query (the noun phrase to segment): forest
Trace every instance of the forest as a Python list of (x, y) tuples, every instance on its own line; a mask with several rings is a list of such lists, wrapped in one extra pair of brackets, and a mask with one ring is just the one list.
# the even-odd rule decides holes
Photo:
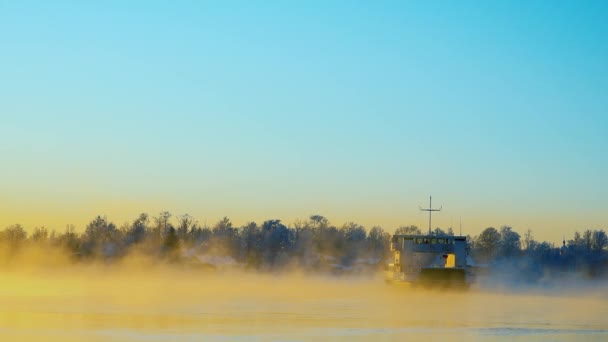
[[(71, 224), (60, 232), (42, 227), (35, 227), (30, 234), (19, 224), (11, 225), (0, 231), (0, 262), (8, 266), (22, 253), (33, 248), (44, 251), (61, 251), (72, 263), (99, 261), (109, 263), (136, 254), (164, 262), (210, 268), (235, 267), (257, 270), (278, 271), (294, 267), (307, 272), (352, 273), (381, 270), (389, 260), (391, 234), (379, 226), (368, 228), (351, 221), (337, 227), (322, 215), (312, 215), (308, 219), (296, 221), (289, 226), (277, 219), (267, 220), (260, 224), (252, 222), (236, 227), (227, 216), (211, 226), (201, 225), (190, 215), (173, 216), (167, 211), (154, 216), (142, 213), (131, 222), (118, 226), (103, 216), (94, 217), (81, 233)], [(608, 275), (608, 238), (604, 230), (586, 230), (581, 233), (577, 231), (560, 246), (544, 241), (535, 240), (531, 230), (527, 230), (522, 236), (510, 226), (485, 228), (479, 235), (467, 237), (470, 263), (479, 266), (512, 265), (530, 280), (540, 279), (550, 272), (556, 274), (572, 273), (587, 277), (604, 277)], [(418, 226), (399, 226), (393, 234), (422, 234)], [(432, 233), (438, 236), (455, 235), (450, 227), (445, 230), (438, 227)]]

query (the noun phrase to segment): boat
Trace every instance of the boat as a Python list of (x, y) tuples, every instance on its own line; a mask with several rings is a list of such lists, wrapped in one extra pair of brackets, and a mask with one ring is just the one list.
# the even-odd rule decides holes
[(439, 236), (432, 234), (424, 235), (393, 235), (391, 243), (392, 261), (388, 266), (387, 273), (387, 281), (394, 284), (404, 284), (416, 286), (443, 288), (468, 288), (471, 278), (467, 271), (467, 242), (465, 236)]
[(429, 234), (397, 234), (392, 236), (391, 244), (392, 262), (388, 264), (386, 277), (387, 283), (414, 286), (420, 286), (428, 288), (468, 288), (474, 275), (469, 270), (467, 264), (468, 247), (466, 237), (443, 234), (436, 234), (431, 231), (431, 213), (442, 209), (432, 209), (431, 197), (429, 208), (420, 210), (429, 212)]

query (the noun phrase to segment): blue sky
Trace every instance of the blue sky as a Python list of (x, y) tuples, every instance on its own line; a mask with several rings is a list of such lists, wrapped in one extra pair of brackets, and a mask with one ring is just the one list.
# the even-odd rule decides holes
[(168, 210), (176, 214), (188, 212), (202, 221), (214, 221), (227, 214), (238, 223), (279, 217), (287, 222), (319, 212), (338, 224), (350, 220), (393, 230), (398, 224), (426, 225), (426, 216), (416, 210), (432, 195), (445, 210), (435, 222), (445, 228), (461, 218), (472, 236), (485, 227), (509, 224), (521, 232), (530, 227), (538, 237), (557, 241), (579, 228), (607, 228), (608, 112), (608, 26), (605, 2), (546, 1), (440, 2), (266, 1), (262, 2), (200, 1), (16, 2), (0, 1), (0, 179), (0, 226), (20, 222), (31, 227), (44, 224), (61, 230), (65, 222), (83, 226), (92, 215), (105, 214), (116, 221), (131, 220), (138, 212)]

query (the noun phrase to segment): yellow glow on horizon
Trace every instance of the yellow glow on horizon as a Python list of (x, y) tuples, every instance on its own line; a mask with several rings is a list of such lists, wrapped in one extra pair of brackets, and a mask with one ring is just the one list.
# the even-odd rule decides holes
[[(62, 232), (68, 224), (73, 224), (78, 231), (83, 231), (86, 225), (97, 215), (105, 215), (119, 227), (126, 222), (132, 222), (142, 211), (153, 217), (162, 211), (168, 211), (175, 216), (187, 213), (191, 215), (202, 225), (212, 226), (223, 217), (228, 216), (236, 227), (251, 221), (259, 223), (269, 219), (280, 219), (290, 226), (297, 221), (306, 220), (310, 215), (317, 214), (322, 215), (329, 219), (330, 223), (338, 227), (347, 222), (354, 222), (362, 225), (368, 229), (378, 225), (391, 234), (400, 225), (416, 225), (423, 231), (428, 230), (428, 216), (415, 210), (403, 211), (396, 210), (393, 204), (375, 203), (367, 207), (363, 203), (346, 204), (325, 203), (312, 205), (305, 203), (290, 206), (275, 206), (268, 202), (260, 201), (254, 204), (241, 200), (232, 204), (229, 199), (214, 202), (202, 199), (198, 202), (190, 200), (168, 201), (161, 198), (137, 199), (105, 195), (96, 195), (85, 198), (73, 199), (41, 197), (0, 199), (0, 229), (16, 223), (23, 225), (28, 232), (39, 225)], [(559, 244), (564, 236), (569, 240), (576, 230), (581, 231), (587, 228), (604, 229), (600, 215), (580, 217), (574, 216), (562, 216), (558, 218), (546, 213), (536, 214), (513, 214), (493, 212), (489, 214), (467, 215), (463, 217), (463, 235), (477, 236), (484, 228), (491, 226), (498, 228), (503, 225), (509, 225), (522, 236), (530, 228), (536, 240), (545, 240)], [(446, 230), (451, 224), (455, 234), (459, 234), (458, 220), (451, 212), (445, 211), (433, 216), (433, 227), (439, 226)], [(594, 222), (586, 226), (582, 222)]]

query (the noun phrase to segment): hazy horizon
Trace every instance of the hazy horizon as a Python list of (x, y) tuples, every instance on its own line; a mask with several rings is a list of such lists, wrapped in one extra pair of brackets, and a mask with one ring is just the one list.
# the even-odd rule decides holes
[[(97, 216), (105, 217), (110, 221), (119, 226), (125, 223), (131, 223), (142, 213), (148, 213), (152, 218), (165, 209), (153, 212), (143, 211), (132, 214), (116, 216), (111, 214), (102, 213), (92, 214), (88, 217), (80, 220), (65, 221), (61, 218), (47, 222), (26, 220), (8, 223), (2, 226), (2, 229), (14, 224), (21, 224), (26, 231), (30, 233), (37, 227), (44, 227), (50, 230), (54, 230), (59, 233), (64, 231), (67, 225), (73, 225), (77, 232), (83, 232), (88, 224)], [(473, 226), (462, 218), (462, 235), (476, 236), (488, 227), (500, 228), (502, 226), (510, 226), (521, 234), (530, 229), (536, 239), (543, 240), (560, 245), (565, 236), (566, 241), (572, 238), (573, 232), (589, 229), (604, 229), (604, 226), (584, 226), (574, 222), (572, 226), (563, 225), (563, 235), (558, 235), (556, 231), (551, 234), (544, 234), (542, 230), (534, 229), (534, 225), (515, 225), (509, 222), (495, 223), (481, 221), (481, 225)], [(392, 224), (384, 217), (374, 221), (373, 219), (359, 220), (349, 218), (339, 219), (321, 214), (329, 220), (330, 224), (337, 226), (352, 222), (363, 225), (368, 231), (375, 226), (379, 226), (392, 234), (398, 227), (403, 226), (415, 225), (425, 233), (428, 229), (428, 214), (420, 212), (414, 219), (408, 220), (395, 217)], [(172, 215), (171, 221), (175, 221), (179, 215), (188, 214), (201, 226), (211, 227), (224, 217), (228, 217), (236, 227), (243, 226), (251, 221), (260, 224), (266, 220), (277, 219), (291, 227), (298, 222), (306, 221), (311, 215), (320, 213), (313, 213), (288, 219), (270, 216), (266, 217), (248, 218), (241, 215), (232, 216), (226, 215), (215, 217), (199, 217), (189, 213), (177, 211), (169, 211)], [(455, 234), (460, 234), (459, 217), (450, 220), (442, 219), (439, 216), (449, 212), (444, 208), (445, 213), (436, 213), (433, 217), (432, 223), (433, 229), (439, 227), (443, 229), (452, 228)], [(383, 220), (390, 224), (378, 224)], [(555, 240), (550, 239), (555, 236)]]

